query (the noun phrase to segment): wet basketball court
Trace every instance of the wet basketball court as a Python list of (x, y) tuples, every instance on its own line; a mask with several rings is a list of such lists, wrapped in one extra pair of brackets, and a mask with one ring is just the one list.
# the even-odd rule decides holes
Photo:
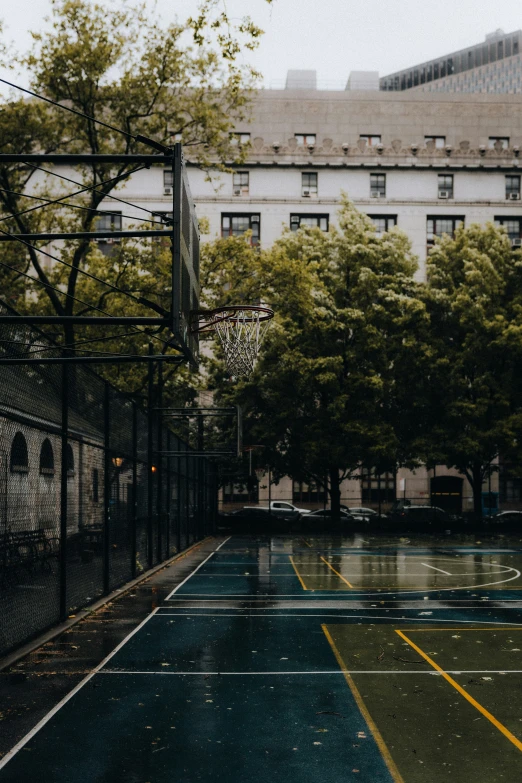
[(92, 673), (0, 762), (0, 783), (8, 781), (170, 783), (262, 781), (283, 780), (298, 783), (345, 781), (428, 783), (445, 780), (461, 783), (522, 780), (522, 595), (522, 547), (479, 542), (452, 544), (447, 540), (352, 537), (233, 537), (217, 540), (215, 550)]

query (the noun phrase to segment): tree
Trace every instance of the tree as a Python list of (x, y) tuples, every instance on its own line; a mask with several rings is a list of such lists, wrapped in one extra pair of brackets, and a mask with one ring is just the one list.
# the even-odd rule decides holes
[[(0, 105), (0, 151), (15, 153), (51, 152), (118, 153), (148, 152), (134, 137), (138, 133), (168, 145), (179, 136), (195, 163), (205, 169), (225, 167), (227, 161), (240, 160), (243, 153), (230, 136), (238, 120), (245, 117), (257, 75), (250, 67), (237, 64), (241, 48), (254, 48), (261, 32), (248, 18), (234, 25), (214, 0), (206, 0), (197, 19), (165, 27), (152, 22), (145, 6), (95, 4), (84, 0), (52, 0), (53, 22), (50, 33), (33, 33), (34, 49), (19, 62), (30, 69), (32, 90), (85, 116), (79, 116), (42, 102), (13, 95)], [(1, 279), (10, 303), (23, 312), (69, 316), (124, 306), (126, 314), (150, 314), (135, 300), (143, 295), (143, 266), (147, 284), (154, 282), (154, 292), (148, 297), (160, 304), (170, 276), (164, 265), (160, 282), (151, 271), (151, 258), (158, 256), (158, 246), (151, 243), (123, 243), (109, 258), (100, 253), (95, 244), (84, 239), (66, 243), (58, 254), (69, 266), (59, 265), (38, 251), (42, 244), (0, 244)], [(125, 164), (82, 166), (68, 176), (80, 183), (80, 188), (58, 179), (29, 164), (3, 164), (0, 168), (0, 202), (4, 210), (0, 230), (21, 233), (60, 231), (90, 231), (95, 228), (99, 207), (125, 211), (125, 206), (107, 200), (137, 167)], [(82, 188), (92, 188), (65, 200), (72, 208), (61, 203), (41, 208), (45, 199), (55, 199)], [(67, 325), (60, 339), (73, 350), (76, 340), (75, 327)], [(85, 277), (86, 270), (120, 288), (119, 292)], [(125, 132), (121, 134), (93, 120), (98, 120)], [(135, 339), (148, 341), (140, 332)]]
[(274, 307), (276, 318), (253, 376), (232, 387), (222, 382), (223, 370), (217, 363), (212, 372), (221, 396), (243, 405), (251, 442), (265, 444), (264, 458), (278, 474), (328, 484), (333, 512), (339, 511), (341, 480), (359, 471), (361, 467), (403, 463), (410, 457), (401, 402), (404, 384), (411, 385), (404, 368), (410, 368), (416, 353), (416, 331), (425, 319), (425, 309), (418, 297), (418, 286), (412, 278), (417, 267), (406, 236), (396, 229), (378, 238), (371, 221), (344, 198), (339, 215), (340, 230), (302, 229), (295, 233), (287, 231), (270, 250), (258, 252), (235, 238), (224, 253), (225, 240), (204, 249), (207, 280), (213, 283), (212, 305), (261, 300)]
[(429, 255), (427, 285), (423, 290), (423, 298), (429, 317), (429, 348), (426, 352), (423, 371), (419, 373), (417, 391), (423, 407), (423, 431), (416, 441), (419, 454), (430, 464), (442, 463), (458, 469), (468, 480), (472, 488), (475, 514), (480, 517), (482, 513), (481, 495), (483, 483), (497, 457), (508, 455), (520, 461), (519, 433), (522, 420), (521, 394), (522, 322), (522, 253), (513, 251), (504, 229), (489, 224), (484, 228), (478, 225), (458, 229), (454, 238), (444, 235)]

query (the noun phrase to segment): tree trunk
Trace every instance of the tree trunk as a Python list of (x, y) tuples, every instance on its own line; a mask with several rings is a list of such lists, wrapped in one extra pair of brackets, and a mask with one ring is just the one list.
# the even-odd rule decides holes
[(330, 483), (330, 497), (331, 503), (332, 519), (340, 519), (340, 502), (341, 498), (339, 474), (339, 470), (334, 467), (330, 467), (329, 471)]
[(482, 520), (482, 494), (483, 472), (481, 463), (474, 463), (472, 466), (472, 486), (473, 496), (474, 514), (477, 520)]

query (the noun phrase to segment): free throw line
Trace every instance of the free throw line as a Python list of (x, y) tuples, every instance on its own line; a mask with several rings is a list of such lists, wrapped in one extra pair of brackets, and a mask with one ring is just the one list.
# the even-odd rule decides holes
[[(421, 562), (421, 565), (439, 572), (449, 576), (453, 575), (451, 573), (439, 568), (430, 565), (423, 562)], [(456, 576), (460, 576), (462, 575), (458, 575)]]

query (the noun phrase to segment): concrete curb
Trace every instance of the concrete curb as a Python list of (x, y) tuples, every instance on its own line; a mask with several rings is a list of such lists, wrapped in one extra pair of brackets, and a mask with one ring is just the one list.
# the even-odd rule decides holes
[(161, 570), (178, 561), (216, 536), (208, 536), (193, 544), (187, 549), (179, 553), (142, 574), (138, 577), (86, 607), (80, 610), (65, 621), (55, 626), (6, 656), (0, 659), (0, 672), (13, 665), (43, 645), (51, 641), (108, 603), (124, 595), (138, 585), (148, 579)]

